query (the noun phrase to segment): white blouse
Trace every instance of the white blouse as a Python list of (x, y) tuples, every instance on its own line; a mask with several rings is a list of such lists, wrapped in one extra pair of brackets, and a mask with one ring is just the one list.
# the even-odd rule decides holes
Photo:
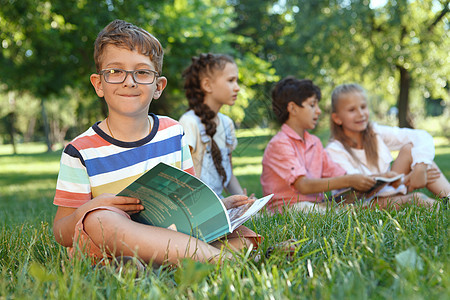
[(368, 164), (365, 154), (364, 149), (352, 149), (355, 155), (361, 163), (354, 159), (345, 149), (341, 142), (333, 140), (327, 145), (326, 150), (331, 158), (347, 171), (347, 174), (363, 174), (368, 175), (388, 172), (390, 169), (390, 165), (393, 160), (391, 151), (399, 150), (405, 145), (409, 143), (413, 145), (411, 152), (412, 156), (412, 162), (411, 167), (418, 163), (432, 164), (435, 154), (434, 142), (432, 136), (424, 130), (394, 127), (381, 125), (372, 122), (374, 131), (376, 134), (378, 149), (378, 166), (379, 170), (375, 167)]

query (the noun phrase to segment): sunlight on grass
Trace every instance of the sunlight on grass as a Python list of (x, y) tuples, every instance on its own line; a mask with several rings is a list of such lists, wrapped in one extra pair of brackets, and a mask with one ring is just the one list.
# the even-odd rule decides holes
[(250, 137), (258, 136), (271, 135), (275, 135), (277, 131), (269, 128), (254, 128), (252, 129), (240, 129), (236, 130), (236, 134), (237, 138)]
[(12, 163), (1, 163), (2, 161), (0, 158), (0, 164), (1, 168), (0, 170), (0, 174), (5, 173), (11, 173), (34, 174), (53, 174), (59, 171), (59, 165), (60, 167), (59, 161), (47, 162), (26, 162), (20, 163), (16, 162)]
[[(44, 143), (40, 143), (34, 142), (36, 143), (21, 143), (16, 145), (17, 153), (18, 154), (29, 154), (40, 153), (44, 153), (47, 151), (47, 147)], [(0, 155), (14, 154), (13, 153), (13, 149), (12, 145), (8, 144), (9, 145), (0, 145)], [(55, 145), (54, 147), (54, 151), (57, 151), (61, 149), (61, 145)]]
[(244, 156), (246, 157), (233, 157), (233, 171), (236, 176), (247, 175), (260, 175), (262, 171), (262, 167), (261, 162), (262, 156), (252, 157)]
[(16, 193), (30, 192), (30, 197), (34, 193), (39, 194), (39, 191), (49, 191), (50, 189), (50, 194), (54, 194), (54, 190), (56, 187), (56, 175), (55, 178), (46, 180), (37, 180), (26, 182), (27, 183), (10, 184), (6, 186), (2, 186), (0, 189), (0, 194), (4, 196), (18, 194)]
[(444, 137), (434, 137), (433, 140), (434, 138), (434, 143), (436, 147), (443, 146), (449, 146), (450, 142), (449, 139), (448, 139)]
[(262, 172), (262, 166), (260, 165), (248, 165), (244, 167), (235, 167), (233, 170), (233, 171), (236, 176), (251, 175), (256, 175), (260, 176), (260, 175)]
[(441, 147), (435, 149), (435, 154), (438, 155), (442, 155), (446, 154), (446, 155), (450, 154), (450, 147), (440, 148)]
[(59, 167), (60, 152), (47, 153), (45, 144), (30, 143), (18, 145), (18, 150), (19, 154), (15, 155), (8, 153), (9, 149), (8, 145), (4, 145), (0, 146), (0, 172), (0, 195), (5, 198), (12, 197), (17, 201), (27, 201), (39, 195), (47, 198), (50, 204), (54, 195)]
[(446, 154), (450, 154), (450, 149), (449, 145), (450, 143), (449, 139), (442, 137), (436, 137), (434, 138), (435, 148), (436, 148), (435, 151), (436, 155)]

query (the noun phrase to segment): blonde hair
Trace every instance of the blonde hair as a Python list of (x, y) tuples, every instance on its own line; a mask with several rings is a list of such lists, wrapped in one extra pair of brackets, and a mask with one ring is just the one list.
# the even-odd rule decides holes
[(101, 71), (101, 62), (102, 56), (107, 45), (112, 45), (132, 51), (136, 50), (141, 54), (149, 57), (154, 64), (155, 68), (159, 75), (161, 74), (163, 62), (164, 51), (159, 41), (151, 34), (145, 30), (130, 23), (120, 20), (114, 20), (105, 27), (97, 36), (94, 47), (94, 60), (97, 68), (97, 72)]
[[(369, 122), (366, 128), (362, 133), (362, 143), (368, 164), (375, 167), (378, 169), (378, 162), (377, 141), (376, 134), (373, 129), (371, 122)], [(331, 98), (332, 102), (331, 105), (332, 113), (336, 113), (338, 109), (339, 100), (347, 94), (354, 93), (359, 93), (367, 100), (366, 92), (360, 85), (353, 83), (349, 84), (343, 84), (338, 86), (333, 90)], [(345, 135), (342, 125), (336, 124), (331, 118), (330, 120), (331, 140), (335, 140), (339, 141), (355, 160), (359, 163), (362, 163), (355, 155), (352, 148), (356, 146), (354, 141)]]

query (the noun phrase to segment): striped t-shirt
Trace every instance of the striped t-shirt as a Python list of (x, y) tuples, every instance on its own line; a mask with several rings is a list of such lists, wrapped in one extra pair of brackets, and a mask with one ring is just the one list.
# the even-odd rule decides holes
[(97, 123), (76, 138), (66, 146), (62, 154), (54, 201), (54, 205), (76, 208), (103, 193), (118, 193), (148, 170), (152, 168), (160, 162), (164, 162), (186, 171), (194, 175), (194, 169), (189, 149), (184, 140), (184, 132), (182, 126), (176, 121), (168, 117), (149, 114), (153, 119), (153, 128), (148, 136), (136, 142), (122, 142), (111, 137), (101, 130)]

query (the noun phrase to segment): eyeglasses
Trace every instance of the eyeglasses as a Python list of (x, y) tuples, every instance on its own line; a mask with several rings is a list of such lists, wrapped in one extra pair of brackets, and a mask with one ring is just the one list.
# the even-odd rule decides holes
[(152, 84), (159, 75), (156, 71), (152, 70), (142, 69), (132, 71), (128, 71), (121, 69), (111, 68), (113, 69), (107, 69), (99, 71), (99, 75), (103, 75), (104, 78), (107, 83), (116, 84), (120, 84), (124, 82), (129, 73), (131, 74), (134, 81), (139, 84)]

